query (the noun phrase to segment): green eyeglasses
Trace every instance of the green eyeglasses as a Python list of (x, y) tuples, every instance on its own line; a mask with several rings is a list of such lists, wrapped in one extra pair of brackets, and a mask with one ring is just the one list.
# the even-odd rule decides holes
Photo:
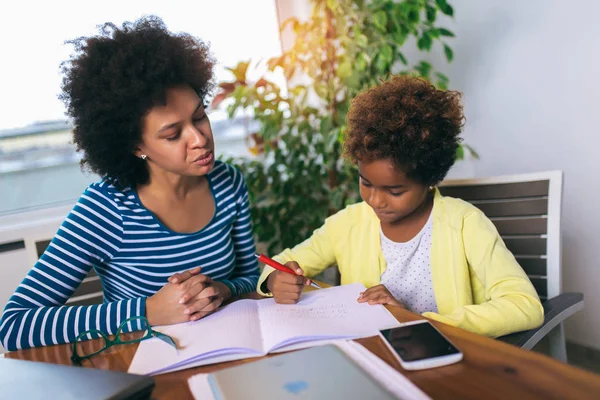
[[(97, 330), (88, 330), (78, 335), (72, 346), (71, 362), (76, 365), (81, 365), (81, 361), (89, 358), (115, 345), (135, 343), (155, 337), (163, 341), (177, 349), (175, 342), (171, 337), (160, 332), (153, 330), (145, 317), (139, 316), (126, 319), (122, 322), (116, 331), (115, 338), (111, 340), (104, 332)], [(121, 335), (125, 326), (129, 323), (133, 323), (137, 322), (141, 328), (140, 330), (126, 333), (132, 339), (122, 340)], [(104, 340), (89, 340), (89, 335), (97, 336)]]

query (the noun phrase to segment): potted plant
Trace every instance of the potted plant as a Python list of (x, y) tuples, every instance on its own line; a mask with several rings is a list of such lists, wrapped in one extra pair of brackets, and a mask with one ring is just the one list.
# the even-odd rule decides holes
[[(253, 224), (258, 241), (272, 254), (302, 241), (331, 214), (359, 200), (357, 170), (342, 159), (341, 140), (350, 101), (360, 90), (378, 83), (380, 79), (391, 74), (419, 74), (441, 88), (447, 88), (448, 78), (425, 61), (411, 62), (403, 51), (405, 44), (412, 39), (421, 52), (443, 51), (448, 62), (453, 60), (453, 52), (448, 42), (455, 34), (436, 24), (439, 13), (453, 16), (453, 8), (444, 0), (407, 0), (400, 2), (389, 0), (313, 0), (312, 16), (303, 22), (293, 18), (283, 22), (281, 30), (290, 24), (295, 34), (294, 44), (280, 56), (267, 61), (264, 75), (254, 83), (247, 80), (250, 62), (245, 61), (230, 69), (235, 78), (233, 82), (222, 82), (212, 106), (226, 99), (230, 102), (227, 108), (230, 118), (241, 111), (249, 112), (258, 123), (259, 129), (250, 135), (251, 148), (258, 157), (226, 160), (243, 171), (249, 189)], [(288, 83), (286, 90), (271, 77), (277, 72), (282, 73)], [(462, 158), (467, 147), (462, 145), (456, 158)]]

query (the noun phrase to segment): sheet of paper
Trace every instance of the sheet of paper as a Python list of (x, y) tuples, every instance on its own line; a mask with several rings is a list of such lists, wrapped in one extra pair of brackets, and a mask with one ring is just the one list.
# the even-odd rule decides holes
[[(400, 400), (429, 400), (431, 399), (407, 378), (371, 352), (356, 342), (350, 341), (338, 341), (334, 343), (389, 392)], [(195, 399), (210, 400), (215, 400), (212, 390), (208, 381), (208, 374), (196, 374), (188, 380), (189, 387)], [(254, 398), (254, 394), (249, 393), (247, 398)]]
[[(152, 328), (172, 337), (177, 345), (177, 350), (158, 339), (150, 339), (141, 342), (134, 356), (128, 372), (138, 374), (152, 374), (166, 372), (164, 368), (177, 369), (182, 364), (192, 360), (198, 355), (211, 353), (221, 361), (228, 359), (238, 359), (263, 354), (261, 332), (258, 323), (257, 302), (252, 300), (241, 300), (228, 305), (218, 312), (197, 321), (173, 325), (154, 327)], [(228, 349), (239, 353), (246, 349), (250, 349), (246, 356), (242, 355), (232, 356), (222, 352), (217, 352), (221, 349)], [(197, 361), (194, 365), (200, 365), (203, 363)]]
[(327, 338), (332, 339), (344, 339), (364, 337), (376, 335), (383, 329), (393, 328), (399, 325), (397, 321), (383, 306), (357, 302), (358, 294), (366, 289), (361, 283), (344, 285), (326, 289), (313, 291), (303, 294), (299, 302), (294, 305), (279, 305), (273, 299), (261, 300), (258, 305), (258, 309), (265, 349), (271, 351), (289, 345)]

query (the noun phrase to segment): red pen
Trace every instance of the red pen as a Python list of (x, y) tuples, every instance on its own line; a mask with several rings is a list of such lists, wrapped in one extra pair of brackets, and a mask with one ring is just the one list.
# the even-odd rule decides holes
[[(259, 261), (276, 269), (293, 275), (297, 275), (292, 269), (268, 257), (263, 254), (258, 255), (258, 254), (254, 255), (257, 257)], [(316, 288), (321, 289), (321, 287), (316, 283), (311, 280), (311, 281), (310, 285)]]

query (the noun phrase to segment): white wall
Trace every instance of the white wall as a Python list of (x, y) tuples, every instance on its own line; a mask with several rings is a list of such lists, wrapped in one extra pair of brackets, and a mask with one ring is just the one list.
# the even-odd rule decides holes
[(459, 165), (452, 175), (488, 176), (559, 169), (564, 171), (563, 223), (563, 290), (584, 292), (585, 309), (567, 321), (566, 329), (569, 340), (600, 349), (600, 153), (600, 25), (598, 21), (600, 2), (593, 0), (560, 1), (556, 0), (452, 0), (456, 18), (446, 24), (457, 36), (452, 45), (455, 51), (455, 61), (448, 66), (434, 59), (441, 69), (449, 75), (451, 88), (463, 91), (467, 120), (464, 137), (481, 155), (481, 160)]

